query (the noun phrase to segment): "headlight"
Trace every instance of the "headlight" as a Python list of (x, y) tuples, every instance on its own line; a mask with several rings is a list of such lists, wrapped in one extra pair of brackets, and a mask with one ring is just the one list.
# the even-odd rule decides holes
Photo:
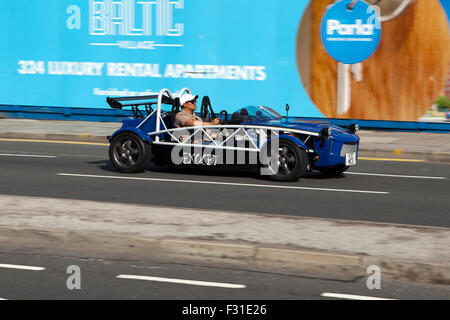
[(357, 124), (352, 124), (349, 126), (349, 130), (353, 132), (357, 132), (359, 129), (359, 125)]

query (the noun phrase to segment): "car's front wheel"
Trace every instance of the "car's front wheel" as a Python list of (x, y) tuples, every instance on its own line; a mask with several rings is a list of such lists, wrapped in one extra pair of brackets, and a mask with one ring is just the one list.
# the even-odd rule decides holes
[(128, 173), (142, 172), (149, 163), (151, 155), (151, 149), (149, 144), (143, 141), (140, 137), (133, 133), (129, 132), (119, 133), (111, 142), (109, 149), (109, 154), (110, 160), (116, 169), (121, 172)]
[[(285, 139), (281, 139), (276, 142), (278, 142), (278, 146), (270, 144), (267, 153), (267, 165), (265, 169), (273, 179), (277, 181), (288, 182), (296, 181), (306, 173), (307, 169), (307, 164), (308, 158), (305, 150), (301, 149), (292, 141)], [(271, 156), (271, 152), (275, 152), (274, 156)]]

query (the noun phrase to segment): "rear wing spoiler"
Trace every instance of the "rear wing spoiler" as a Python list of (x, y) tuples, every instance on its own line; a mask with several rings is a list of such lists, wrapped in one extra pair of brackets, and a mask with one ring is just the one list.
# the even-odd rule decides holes
[[(140, 96), (118, 97), (107, 97), (107, 102), (111, 108), (120, 109), (124, 107), (130, 106), (151, 105), (158, 103), (158, 95), (148, 95), (146, 96)], [(172, 104), (173, 100), (166, 95), (162, 95), (162, 103), (167, 104)], [(129, 102), (124, 104), (123, 102)]]
[[(185, 87), (178, 92), (178, 96), (173, 95), (169, 90), (165, 88), (160, 90), (159, 94), (142, 96), (114, 97), (116, 98), (107, 97), (107, 102), (110, 107), (116, 109), (123, 109), (123, 107), (131, 107), (133, 112), (134, 118), (146, 118), (141, 124), (147, 120), (154, 111), (152, 105), (156, 104), (157, 106), (156, 110), (157, 118), (161, 118), (161, 104), (166, 104), (172, 106), (172, 113), (179, 108), (179, 97), (185, 92), (190, 94), (192, 92), (187, 88)], [(145, 106), (146, 111), (147, 115), (143, 115), (143, 110), (139, 110), (139, 106)], [(159, 131), (159, 126), (160, 122), (158, 120), (156, 123), (156, 131)], [(159, 141), (158, 136), (155, 140)]]
[[(135, 119), (136, 118), (141, 118), (145, 117), (142, 110), (139, 109), (139, 106), (145, 106), (145, 110), (147, 115), (154, 111), (152, 105), (159, 103), (158, 102), (158, 95), (149, 95), (145, 96), (139, 96), (117, 97), (107, 97), (106, 100), (108, 104), (111, 108), (118, 109), (122, 109), (125, 107), (131, 107)], [(173, 104), (173, 99), (165, 94), (162, 95), (161, 103), (171, 105)]]

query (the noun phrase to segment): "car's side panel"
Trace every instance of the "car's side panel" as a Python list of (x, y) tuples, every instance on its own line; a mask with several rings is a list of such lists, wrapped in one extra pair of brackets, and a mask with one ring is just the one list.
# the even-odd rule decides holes
[(155, 131), (155, 122), (156, 116), (154, 113), (151, 117), (144, 119), (140, 118), (136, 119), (124, 119), (123, 122), (122, 127), (113, 134), (110, 139), (111, 140), (118, 134), (125, 131), (132, 132), (136, 133), (141, 139), (150, 143), (153, 142), (154, 136), (149, 136), (148, 133)]
[(141, 130), (134, 127), (131, 127), (123, 126), (115, 132), (113, 134), (110, 138), (110, 140), (111, 142), (113, 138), (114, 140), (114, 137), (123, 132), (132, 132), (136, 134), (144, 141), (149, 142), (147, 143), (152, 143), (153, 141), (152, 137), (151, 137), (147, 134)]
[[(281, 134), (276, 138), (281, 139), (285, 139), (289, 140), (293, 142), (300, 148), (305, 150), (306, 151), (309, 149), (304, 142), (299, 139), (299, 138), (289, 135), (283, 134)], [(273, 140), (274, 138), (270, 139)]]

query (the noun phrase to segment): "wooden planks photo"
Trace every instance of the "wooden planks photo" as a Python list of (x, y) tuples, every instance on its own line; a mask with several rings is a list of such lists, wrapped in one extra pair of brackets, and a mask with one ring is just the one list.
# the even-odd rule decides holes
[[(335, 2), (333, 0), (312, 0), (300, 26), (297, 47), (297, 57), (303, 84), (317, 107), (326, 117), (385, 120), (401, 120), (414, 121), (423, 116), (443, 91), (449, 68), (450, 58), (450, 44), (448, 19), (438, 0), (415, 0), (400, 16), (382, 23), (382, 37), (380, 45), (374, 54), (363, 63), (363, 81), (357, 82), (351, 74), (351, 104), (347, 112), (338, 115), (337, 108), (337, 62), (327, 54), (321, 42), (319, 33), (321, 21), (327, 6)], [(308, 38), (304, 33), (311, 33)]]

